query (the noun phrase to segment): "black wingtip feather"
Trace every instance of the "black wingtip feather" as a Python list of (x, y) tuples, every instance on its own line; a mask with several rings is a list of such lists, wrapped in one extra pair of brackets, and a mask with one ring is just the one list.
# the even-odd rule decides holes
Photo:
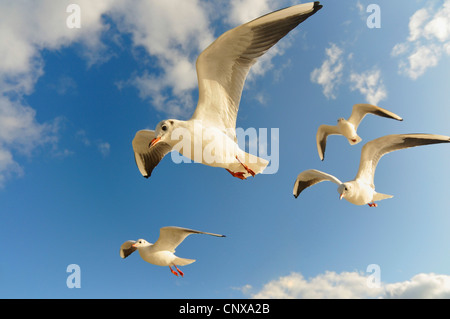
[(315, 1), (314, 4), (314, 8), (313, 8), (315, 12), (319, 10), (324, 6), (322, 5), (321, 5), (319, 1)]

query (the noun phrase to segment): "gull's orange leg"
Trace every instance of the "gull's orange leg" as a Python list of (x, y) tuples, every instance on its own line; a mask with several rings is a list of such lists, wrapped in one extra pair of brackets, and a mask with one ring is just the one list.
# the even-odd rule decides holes
[(256, 174), (246, 165), (242, 163), (239, 159), (237, 155), (236, 154), (236, 158), (241, 165), (246, 169), (248, 173), (252, 175), (254, 177)]
[(174, 266), (182, 277), (184, 277), (184, 273), (175, 265)]
[(171, 268), (171, 266), (169, 266), (170, 270), (174, 275), (178, 276), (178, 273)]
[(368, 203), (369, 207), (377, 207), (378, 205), (376, 203), (372, 202), (373, 203)]
[(247, 178), (245, 177), (243, 172), (233, 172), (228, 169), (226, 169), (231, 175), (238, 178), (242, 180), (244, 180)]

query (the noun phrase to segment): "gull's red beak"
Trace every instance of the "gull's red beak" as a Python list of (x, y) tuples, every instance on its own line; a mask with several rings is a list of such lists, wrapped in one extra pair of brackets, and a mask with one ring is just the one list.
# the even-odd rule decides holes
[(161, 137), (156, 137), (158, 138), (155, 138), (151, 141), (150, 146), (151, 147), (152, 147), (157, 143), (160, 141)]
[(343, 192), (342, 194), (340, 194), (339, 198), (341, 201), (344, 196)]

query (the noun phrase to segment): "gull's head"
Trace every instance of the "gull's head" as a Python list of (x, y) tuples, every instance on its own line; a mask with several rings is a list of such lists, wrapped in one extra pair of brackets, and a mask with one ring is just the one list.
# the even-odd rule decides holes
[(151, 246), (151, 244), (145, 240), (144, 239), (140, 239), (136, 241), (137, 242), (133, 244), (132, 247), (139, 248), (137, 249), (149, 246)]
[(155, 138), (151, 141), (150, 146), (154, 146), (157, 143), (161, 141), (170, 144), (170, 143), (172, 132), (175, 126), (177, 121), (176, 120), (168, 119), (169, 120), (164, 120), (158, 123), (155, 129)]
[(339, 195), (340, 193), (340, 199), (347, 197), (347, 198), (350, 197), (353, 191), (353, 185), (349, 183), (344, 183), (340, 185), (339, 184), (338, 191)]
[(341, 123), (345, 121), (345, 118), (341, 117), (342, 118), (338, 118), (337, 123)]

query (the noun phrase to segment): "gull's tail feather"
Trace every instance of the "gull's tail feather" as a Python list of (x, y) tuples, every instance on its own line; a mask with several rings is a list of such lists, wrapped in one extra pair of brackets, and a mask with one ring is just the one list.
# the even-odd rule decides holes
[(355, 139), (350, 139), (349, 137), (348, 141), (350, 144), (351, 145), (355, 145), (361, 142), (362, 141), (361, 137), (357, 135)]
[(247, 170), (244, 165), (252, 171), (256, 175), (262, 173), (269, 163), (269, 161), (260, 157), (247, 153), (240, 153), (235, 160), (235, 161), (228, 166), (231, 171), (236, 172), (240, 172), (244, 173), (244, 177), (252, 176)]
[(189, 259), (177, 257), (176, 258), (173, 263), (173, 264), (177, 265), (182, 266), (188, 265), (196, 261), (195, 259)]
[(385, 194), (379, 193), (375, 193), (373, 197), (373, 201), (379, 201), (385, 199), (391, 198), (394, 196), (392, 195)]
[(269, 161), (260, 157), (258, 157), (254, 155), (246, 153), (245, 162), (246, 165), (256, 174), (262, 173), (267, 166), (269, 162)]

